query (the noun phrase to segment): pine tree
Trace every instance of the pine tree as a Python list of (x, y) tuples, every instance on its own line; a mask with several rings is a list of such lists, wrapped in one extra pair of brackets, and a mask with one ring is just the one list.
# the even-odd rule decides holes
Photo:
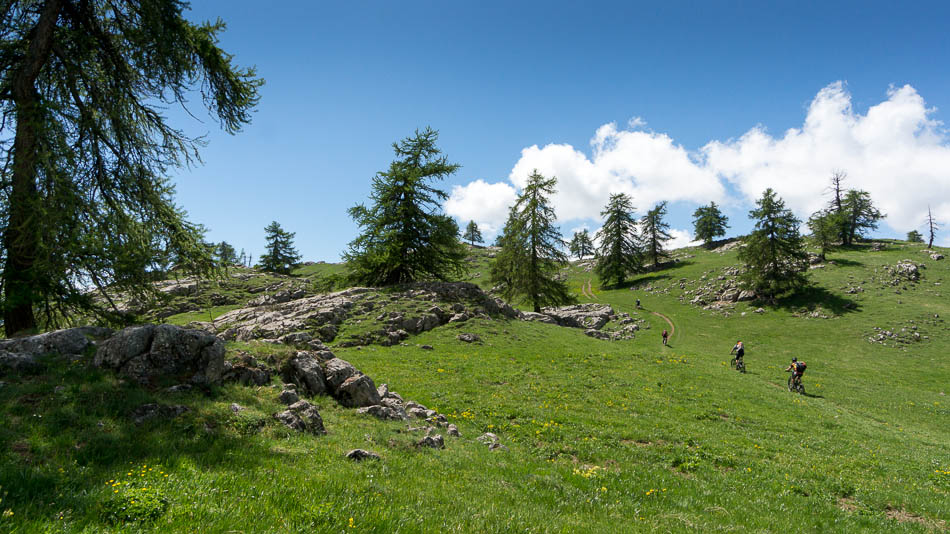
[(259, 260), (261, 268), (265, 271), (283, 274), (289, 274), (299, 261), (300, 256), (292, 244), (295, 233), (284, 231), (278, 222), (274, 221), (265, 228), (267, 253), (260, 256)]
[(540, 312), (542, 306), (555, 306), (575, 301), (564, 282), (558, 278), (560, 268), (567, 263), (567, 258), (560, 248), (563, 243), (561, 235), (555, 224), (556, 218), (553, 208), (549, 205), (549, 199), (555, 192), (556, 178), (545, 178), (535, 170), (528, 178), (527, 183), (517, 201), (509, 213), (509, 218), (501, 237), (502, 249), (493, 266), (492, 277), (494, 283), (506, 286), (505, 293), (510, 296), (520, 296), (533, 305), (534, 312)]
[(846, 230), (844, 244), (851, 245), (857, 239), (865, 237), (867, 232), (878, 228), (878, 221), (886, 217), (872, 203), (868, 192), (860, 190), (848, 190), (842, 202), (842, 216)]
[(665, 222), (663, 218), (666, 214), (666, 201), (662, 201), (646, 214), (641, 220), (641, 235), (645, 256), (651, 260), (653, 264), (653, 269), (658, 269), (662, 260), (667, 259), (670, 257), (665, 248), (667, 242), (672, 238), (668, 232), (669, 224)]
[(831, 249), (839, 237), (841, 228), (840, 217), (836, 212), (829, 210), (821, 210), (812, 214), (808, 220), (807, 224), (812, 233), (812, 238), (820, 250), (819, 257), (824, 261), (827, 251)]
[(443, 179), (457, 171), (460, 165), (449, 163), (436, 146), (439, 133), (429, 128), (393, 145), (397, 159), (392, 162), (388, 171), (378, 173), (373, 179), (371, 198), (373, 205), (369, 207), (360, 204), (350, 209), (349, 213), (363, 231), (349, 246), (343, 257), (349, 265), (350, 282), (371, 286), (402, 284), (425, 279), (445, 280), (462, 275), (466, 252), (458, 238), (458, 226), (453, 219), (441, 213), (440, 203), (448, 198), (445, 192), (432, 186), (431, 182)]
[(695, 238), (703, 241), (705, 247), (709, 248), (717, 237), (723, 237), (726, 233), (728, 218), (722, 214), (715, 202), (711, 202), (709, 206), (701, 206), (695, 210), (693, 216), (694, 232)]
[(757, 294), (772, 299), (804, 286), (807, 280), (804, 274), (807, 256), (799, 230), (800, 222), (770, 187), (764, 193), (762, 198), (756, 201), (758, 208), (750, 211), (750, 218), (756, 221), (754, 230), (746, 240), (745, 246), (740, 249), (738, 256), (745, 266), (744, 282)]
[(483, 243), (484, 241), (481, 233), (476, 223), (473, 220), (468, 223), (465, 232), (462, 239), (468, 241), (473, 247), (475, 243)]
[(215, 246), (215, 254), (218, 262), (224, 266), (229, 266), (238, 263), (238, 258), (234, 247), (225, 241), (222, 241)]
[(124, 293), (141, 300), (157, 294), (147, 270), (157, 255), (170, 248), (200, 270), (195, 274), (210, 274), (214, 267), (198, 226), (187, 222), (185, 213), (174, 206), (172, 185), (166, 178), (173, 167), (197, 160), (200, 141), (169, 125), (165, 110), (190, 101), (195, 90), (225, 130), (235, 134), (249, 120), (262, 83), (253, 70), (239, 69), (217, 44), (224, 22), (193, 24), (181, 13), (188, 4), (175, 0), (133, 1), (129, 0), (9, 0), (0, 8), (2, 72), (0, 90), (4, 132), (12, 132), (12, 143), (1, 144), (5, 164), (0, 182), (0, 215), (4, 330), (8, 336), (37, 328), (37, 311), (46, 326), (54, 326), (78, 308), (109, 319), (108, 310), (89, 291)]
[(923, 236), (918, 230), (912, 230), (907, 233), (906, 240), (913, 243), (923, 243)]
[(611, 195), (606, 206), (600, 215), (604, 217), (604, 223), (596, 235), (600, 243), (595, 271), (605, 286), (620, 285), (625, 281), (627, 275), (632, 274), (640, 270), (642, 266), (641, 252), (638, 244), (637, 225), (633, 215), (634, 208), (630, 197), (623, 193)]
[(575, 257), (582, 259), (595, 253), (594, 245), (586, 228), (581, 231), (575, 232), (568, 246), (570, 253)]

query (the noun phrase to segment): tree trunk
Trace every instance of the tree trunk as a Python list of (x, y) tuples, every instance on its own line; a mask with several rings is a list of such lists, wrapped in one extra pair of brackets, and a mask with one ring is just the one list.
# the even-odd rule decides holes
[(48, 0), (33, 32), (33, 39), (22, 61), (18, 66), (12, 80), (12, 94), (16, 109), (16, 129), (13, 148), (12, 186), (9, 201), (9, 218), (3, 239), (7, 257), (4, 267), (4, 329), (7, 337), (37, 328), (33, 308), (37, 294), (33, 288), (39, 280), (34, 268), (40, 245), (37, 216), (41, 216), (40, 199), (36, 184), (39, 147), (38, 135), (43, 121), (43, 111), (35, 82), (47, 60), (53, 43), (53, 32), (62, 7), (62, 0)]

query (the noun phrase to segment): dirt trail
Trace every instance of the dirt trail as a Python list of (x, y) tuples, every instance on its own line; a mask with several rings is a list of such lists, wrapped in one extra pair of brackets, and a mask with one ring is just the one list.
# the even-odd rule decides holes
[(586, 297), (592, 300), (597, 300), (597, 298), (594, 294), (592, 290), (591, 278), (589, 278), (586, 283), (587, 284), (582, 284), (582, 294)]
[(676, 329), (674, 324), (670, 318), (664, 315), (657, 312), (651, 312), (652, 314), (660, 317), (668, 323), (670, 327), (669, 337), (672, 341), (673, 334), (675, 333)]

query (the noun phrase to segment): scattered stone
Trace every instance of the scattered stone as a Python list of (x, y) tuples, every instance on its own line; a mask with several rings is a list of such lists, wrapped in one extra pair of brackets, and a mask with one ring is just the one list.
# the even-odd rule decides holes
[(506, 446), (496, 442), (489, 445), (489, 447), (488, 447), (490, 451), (498, 451), (507, 452), (510, 450)]
[(279, 394), (278, 399), (282, 404), (289, 405), (293, 404), (300, 400), (296, 390), (285, 389)]
[(365, 460), (380, 460), (380, 456), (373, 452), (368, 451), (361, 449), (354, 449), (346, 453), (346, 458), (359, 462)]
[(170, 387), (165, 390), (168, 393), (181, 393), (191, 391), (194, 387), (190, 384), (178, 384)]
[(754, 313), (761, 314), (765, 312), (764, 308), (763, 308), (760, 307), (755, 310), (754, 309)]
[(370, 377), (366, 375), (361, 374), (349, 378), (333, 391), (333, 396), (337, 399), (340, 404), (346, 407), (366, 407), (380, 404), (381, 399), (375, 385)]
[(450, 436), (457, 437), (461, 437), (461, 435), (456, 425), (454, 424), (449, 424), (447, 427), (447, 434)]
[(486, 432), (479, 437), (475, 439), (481, 443), (486, 445), (490, 445), (495, 443), (499, 443), (499, 437), (495, 434), (490, 432)]
[(362, 407), (357, 410), (357, 414), (364, 414), (371, 415), (382, 420), (407, 420), (408, 416), (405, 411), (395, 409), (389, 406), (381, 405), (374, 405), (372, 406)]
[(245, 408), (237, 403), (232, 403), (229, 408), (234, 413), (238, 413), (244, 410)]
[(433, 346), (429, 345), (423, 345), (419, 348), (421, 348), (421, 350), (434, 350)]
[(944, 259), (944, 255), (938, 253), (934, 253), (930, 255), (931, 259), (937, 261), (942, 260)]
[(420, 440), (417, 445), (421, 447), (428, 447), (436, 449), (445, 449), (444, 440), (442, 435), (433, 435), (429, 436), (427, 435)]
[(479, 342), (481, 341), (480, 337), (476, 334), (472, 333), (462, 333), (457, 335), (457, 339), (464, 342), (468, 343)]
[(289, 406), (287, 410), (274, 415), (275, 418), (291, 429), (302, 432), (305, 431), (317, 434), (326, 434), (322, 419), (316, 407), (303, 399)]
[(188, 408), (182, 405), (172, 405), (156, 404), (152, 403), (139, 406), (132, 413), (132, 417), (133, 421), (137, 426), (149, 420), (157, 418), (162, 419), (173, 419), (189, 411)]

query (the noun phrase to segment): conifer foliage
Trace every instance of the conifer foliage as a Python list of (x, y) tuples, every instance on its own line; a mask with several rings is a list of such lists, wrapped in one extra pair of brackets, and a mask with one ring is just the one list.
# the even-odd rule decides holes
[(560, 268), (567, 263), (567, 257), (561, 250), (563, 243), (561, 234), (555, 225), (556, 217), (548, 199), (555, 193), (556, 178), (546, 178), (535, 170), (530, 176), (516, 203), (511, 209), (504, 230), (498, 241), (502, 249), (492, 265), (492, 282), (502, 286), (502, 293), (509, 299), (519, 296), (533, 305), (534, 312), (539, 312), (543, 306), (555, 306), (572, 302), (575, 298), (569, 293), (566, 283), (558, 278)]
[(476, 223), (472, 220), (467, 224), (465, 232), (463, 236), (463, 240), (468, 241), (473, 247), (475, 243), (483, 243), (484, 241), (483, 237)]
[(370, 206), (358, 205), (348, 210), (351, 216), (361, 228), (361, 234), (351, 242), (343, 257), (349, 265), (349, 277), (351, 282), (364, 285), (379, 286), (393, 285), (428, 279), (444, 280), (461, 275), (466, 252), (458, 238), (459, 230), (454, 220), (441, 212), (441, 203), (448, 198), (446, 193), (432, 185), (433, 181), (442, 180), (457, 171), (460, 165), (448, 162), (437, 147), (438, 132), (430, 127), (392, 145), (396, 156), (387, 171), (377, 173), (373, 180)]
[(283, 274), (289, 274), (301, 259), (293, 244), (294, 233), (286, 231), (274, 220), (269, 226), (265, 227), (267, 252), (259, 257), (260, 266), (263, 270)]
[(173, 189), (166, 178), (169, 168), (196, 160), (200, 142), (168, 124), (164, 109), (186, 104), (194, 89), (226, 132), (237, 133), (249, 120), (262, 82), (252, 69), (239, 69), (217, 44), (224, 22), (193, 24), (182, 14), (187, 4), (177, 0), (42, 0), (10, 0), (0, 10), (0, 64), (0, 107), (5, 137), (0, 142), (5, 162), (0, 183), (0, 214), (4, 328), (8, 336), (38, 328), (37, 311), (48, 328), (57, 324), (68, 312), (80, 308), (109, 319), (108, 309), (90, 297), (89, 288), (122, 292), (140, 299), (157, 294), (147, 273), (159, 256), (169, 257), (169, 250), (202, 275), (214, 270), (210, 249), (204, 245), (201, 228), (188, 222), (172, 201)]
[(586, 228), (578, 232), (575, 232), (568, 246), (571, 255), (579, 259), (582, 259), (595, 253), (594, 245), (590, 237), (588, 230)]
[(768, 188), (756, 203), (758, 207), (750, 211), (750, 218), (756, 221), (754, 230), (746, 240), (745, 246), (739, 250), (738, 258), (746, 265), (743, 280), (756, 294), (773, 300), (777, 297), (805, 286), (807, 280), (804, 274), (806, 267), (806, 256), (803, 240), (798, 229), (801, 223), (772, 189)]
[(714, 202), (710, 202), (709, 206), (701, 206), (695, 210), (693, 215), (694, 233), (696, 239), (703, 241), (705, 247), (709, 248), (717, 237), (721, 237), (725, 235), (728, 227), (728, 219)]
[(653, 263), (653, 269), (658, 269), (662, 261), (669, 258), (669, 254), (666, 248), (666, 244), (671, 238), (669, 231), (669, 224), (663, 220), (666, 213), (666, 201), (662, 201), (646, 214), (641, 220), (641, 232), (645, 256)]
[(595, 271), (604, 286), (621, 285), (628, 275), (638, 272), (642, 266), (642, 258), (637, 231), (637, 225), (633, 213), (632, 199), (625, 193), (611, 194), (607, 205), (601, 213), (605, 219), (603, 225), (596, 235), (600, 243)]

